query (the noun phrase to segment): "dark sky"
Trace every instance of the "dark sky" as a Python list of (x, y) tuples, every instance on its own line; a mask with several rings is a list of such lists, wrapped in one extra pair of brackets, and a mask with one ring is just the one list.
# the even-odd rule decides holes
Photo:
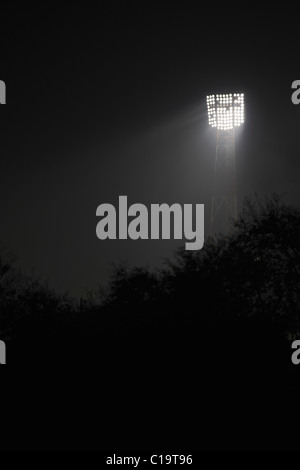
[(105, 7), (71, 5), (67, 6), (28, 7), (11, 1), (9, 9), (1, 6), (0, 78), (7, 84), (7, 105), (1, 107), (0, 209), (1, 213), (0, 240), (16, 254), (18, 265), (25, 271), (49, 280), (51, 286), (77, 295), (105, 281), (112, 262), (127, 258), (131, 264), (161, 265), (161, 258), (170, 256), (177, 243), (173, 241), (118, 241), (100, 242), (96, 237), (96, 207), (105, 202), (117, 204), (119, 195), (127, 195), (130, 203), (204, 203), (207, 216), (210, 208), (212, 165), (215, 148), (215, 133), (208, 125), (205, 101), (206, 93), (245, 92), (246, 122), (237, 134), (237, 181), (239, 202), (245, 195), (286, 193), (286, 200), (299, 204), (300, 162), (300, 108), (291, 103), (291, 83), (299, 78), (299, 11), (286, 11), (274, 5), (255, 10), (248, 2), (221, 10), (214, 5), (213, 10), (188, 6), (186, 2), (167, 8), (149, 6), (143, 1), (139, 6)]

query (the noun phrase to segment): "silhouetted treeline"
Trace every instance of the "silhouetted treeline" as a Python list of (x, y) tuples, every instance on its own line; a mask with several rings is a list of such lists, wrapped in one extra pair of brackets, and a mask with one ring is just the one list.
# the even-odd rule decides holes
[(163, 269), (153, 270), (143, 267), (128, 268), (124, 262), (114, 268), (108, 285), (82, 298), (80, 305), (67, 296), (59, 296), (44, 284), (20, 274), (13, 266), (13, 262), (3, 255), (0, 260), (1, 337), (11, 344), (12, 358), (16, 363), (22, 360), (21, 350), (25, 344), (33, 362), (56, 359), (60, 362), (94, 362), (108, 358), (116, 364), (132, 360), (141, 362), (144, 367), (154, 361), (167, 367), (197, 367), (204, 373), (223, 374), (225, 370), (219, 367), (225, 360), (227, 373), (247, 370), (246, 376), (252, 373), (271, 374), (276, 371), (275, 380), (290, 384), (290, 339), (297, 334), (299, 322), (300, 294), (300, 209), (284, 204), (277, 195), (267, 200), (246, 200), (239, 218), (228, 235), (219, 235), (207, 240), (203, 249), (199, 253), (179, 249), (171, 260), (166, 260)]
[[(67, 296), (59, 296), (44, 283), (21, 274), (14, 266), (13, 260), (2, 252), (0, 259), (0, 337), (7, 342), (7, 357), (13, 373), (21, 367), (31, 383), (35, 383), (34, 403), (38, 400), (39, 426), (31, 433), (25, 420), (23, 433), (13, 427), (10, 434), (6, 432), (6, 446), (10, 448), (118, 448), (172, 447), (193, 449), (230, 448), (288, 448), (297, 445), (298, 434), (290, 430), (294, 417), (287, 419), (285, 391), (299, 393), (299, 368), (291, 363), (291, 339), (298, 336), (300, 295), (300, 210), (285, 204), (275, 196), (265, 202), (258, 199), (245, 201), (240, 217), (229, 235), (220, 235), (207, 240), (202, 251), (192, 253), (179, 248), (172, 259), (166, 261), (163, 269), (152, 270), (145, 267), (129, 268), (124, 262), (114, 267), (108, 286), (85, 296), (79, 303)], [(51, 377), (57, 392), (46, 395), (40, 392), (40, 373)], [(75, 374), (77, 390), (65, 395), (62, 385), (66, 386), (71, 369)], [(53, 413), (56, 418), (54, 431), (47, 425)], [(23, 393), (17, 390), (18, 400), (12, 406), (21, 405)], [(52, 405), (53, 396), (57, 397), (58, 412)], [(68, 420), (65, 428), (60, 425), (64, 416)], [(46, 434), (39, 432), (42, 426)], [(29, 408), (30, 421), (33, 415)]]

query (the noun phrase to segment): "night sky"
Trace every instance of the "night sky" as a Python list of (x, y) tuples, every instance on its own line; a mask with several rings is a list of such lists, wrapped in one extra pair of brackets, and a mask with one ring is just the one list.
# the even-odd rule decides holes
[(208, 126), (205, 98), (208, 93), (245, 92), (246, 123), (238, 132), (236, 143), (238, 203), (247, 195), (286, 194), (286, 201), (300, 204), (300, 107), (291, 103), (291, 83), (299, 78), (299, 29), (296, 12), (283, 10), (275, 6), (254, 10), (249, 3), (239, 3), (240, 7), (210, 10), (188, 6), (186, 2), (168, 8), (154, 7), (142, 2), (139, 6), (123, 7), (67, 6), (30, 7), (12, 2), (14, 8), (1, 7), (0, 52), (0, 77), (7, 85), (7, 105), (1, 107), (0, 209), (1, 213), (0, 241), (17, 256), (17, 264), (25, 272), (49, 280), (51, 286), (78, 296), (106, 281), (112, 263), (127, 259), (132, 264), (162, 266), (162, 258), (170, 256), (178, 241), (99, 241), (96, 237), (96, 209), (102, 202), (117, 205), (119, 195), (127, 195), (130, 204), (138, 202), (148, 206), (153, 203), (205, 204), (207, 234), (211, 195), (212, 168), (215, 149), (215, 131)]

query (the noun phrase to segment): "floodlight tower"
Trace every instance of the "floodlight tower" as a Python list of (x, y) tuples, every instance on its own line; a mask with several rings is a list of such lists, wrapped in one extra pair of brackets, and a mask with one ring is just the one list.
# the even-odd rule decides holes
[(230, 218), (236, 220), (237, 215), (236, 176), (235, 145), (235, 128), (241, 125), (244, 121), (244, 94), (236, 93), (232, 94), (220, 94), (207, 96), (208, 119), (211, 126), (217, 130), (217, 141), (214, 168), (212, 197), (210, 225), (210, 235), (215, 231), (227, 230)]

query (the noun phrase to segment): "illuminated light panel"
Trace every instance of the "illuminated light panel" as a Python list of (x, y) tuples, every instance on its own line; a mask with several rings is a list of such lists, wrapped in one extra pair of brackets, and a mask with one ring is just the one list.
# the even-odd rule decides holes
[(239, 126), (244, 123), (244, 94), (237, 93), (233, 94), (224, 94), (210, 95), (206, 97), (207, 103), (209, 125), (218, 129), (223, 130), (227, 130), (232, 129)]

